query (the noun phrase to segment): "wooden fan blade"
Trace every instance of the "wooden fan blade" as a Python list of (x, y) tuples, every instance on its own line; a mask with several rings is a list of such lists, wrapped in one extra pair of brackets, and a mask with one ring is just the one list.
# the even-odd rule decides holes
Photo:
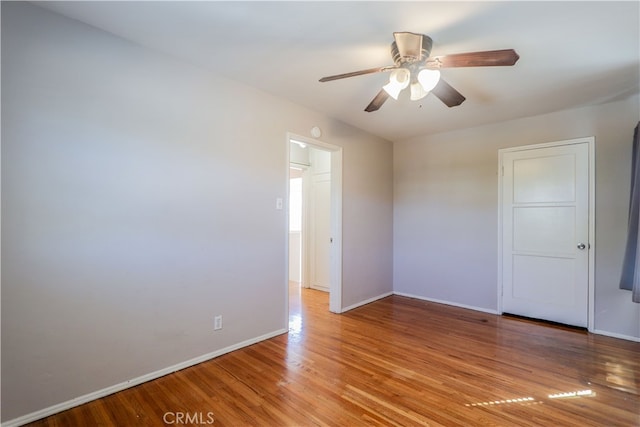
[(383, 67), (380, 67), (363, 70), (357, 71), (341, 74), (324, 77), (318, 80), (321, 82), (325, 82), (346, 78), (363, 75), (376, 73), (388, 71), (397, 68), (396, 66), (387, 66)]
[(443, 103), (449, 107), (457, 106), (464, 102), (466, 98), (454, 88), (441, 78), (438, 83), (431, 91), (434, 95), (440, 99)]
[(446, 55), (430, 58), (440, 63), (440, 68), (465, 67), (492, 66), (512, 66), (518, 61), (519, 55), (512, 49), (507, 49), (503, 50), (483, 51)]
[(383, 88), (374, 98), (370, 103), (365, 109), (364, 111), (368, 112), (372, 112), (378, 110), (389, 97), (389, 95)]

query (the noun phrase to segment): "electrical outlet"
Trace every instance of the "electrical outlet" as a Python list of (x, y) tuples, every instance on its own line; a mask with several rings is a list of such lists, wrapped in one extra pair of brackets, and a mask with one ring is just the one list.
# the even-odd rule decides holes
[(218, 330), (222, 329), (222, 315), (218, 315), (214, 317), (214, 330)]

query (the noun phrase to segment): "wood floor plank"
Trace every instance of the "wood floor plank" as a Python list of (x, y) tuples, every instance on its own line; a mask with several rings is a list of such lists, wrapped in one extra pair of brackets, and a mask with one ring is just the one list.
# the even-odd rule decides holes
[(640, 343), (593, 335), (581, 330), (524, 319), (499, 316), (397, 296), (392, 296), (340, 315), (328, 312), (328, 293), (291, 288), (290, 334), (279, 336), (33, 423), (33, 427), (101, 425), (202, 425), (212, 421), (215, 426), (436, 426), (640, 426)]

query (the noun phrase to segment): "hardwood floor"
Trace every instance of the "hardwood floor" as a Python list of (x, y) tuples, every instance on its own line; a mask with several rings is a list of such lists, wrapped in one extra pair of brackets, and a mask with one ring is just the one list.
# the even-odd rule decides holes
[(142, 425), (286, 426), (609, 426), (640, 426), (640, 344), (591, 334), (575, 329), (546, 325), (527, 320), (503, 317), (396, 296), (389, 297), (340, 315), (328, 313), (328, 293), (291, 288), (290, 332), (187, 369), (35, 422), (31, 426)]

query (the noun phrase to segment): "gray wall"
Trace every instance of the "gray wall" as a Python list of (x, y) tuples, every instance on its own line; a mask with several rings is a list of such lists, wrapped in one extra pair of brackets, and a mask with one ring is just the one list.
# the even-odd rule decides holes
[[(632, 130), (639, 117), (638, 96), (618, 102), (456, 132), (390, 143), (324, 116), (28, 4), (2, 2), (2, 421), (9, 420), (194, 358), (286, 330), (286, 210), (275, 211), (275, 198), (286, 196), (288, 132), (306, 135), (315, 124), (323, 129), (322, 141), (343, 147), (343, 308), (392, 291), (392, 280), (396, 291), (490, 310), (496, 308), (497, 252), (497, 152), (499, 148), (594, 135), (597, 167), (596, 329), (640, 338), (640, 305), (631, 304), (629, 292), (617, 290), (626, 227)], [(213, 333), (213, 315), (224, 314), (224, 330)]]
[(640, 338), (640, 304), (631, 303), (631, 292), (617, 289), (624, 250), (629, 197), (632, 133), (640, 117), (639, 99), (636, 95), (625, 100), (470, 129), (421, 137), (394, 143), (394, 291), (488, 310), (497, 310), (497, 271), (498, 149), (523, 145), (594, 136), (596, 141), (596, 203), (595, 330), (630, 337)]
[[(276, 197), (286, 197), (288, 132), (306, 135), (315, 124), (323, 129), (322, 141), (343, 147), (343, 229), (344, 272), (343, 303), (345, 307), (392, 290), (392, 144), (314, 112), (138, 46), (88, 26), (25, 3), (2, 2), (2, 421), (9, 420), (207, 354), (286, 330), (286, 210), (275, 210)], [(224, 315), (224, 330), (213, 332), (213, 315)]]

